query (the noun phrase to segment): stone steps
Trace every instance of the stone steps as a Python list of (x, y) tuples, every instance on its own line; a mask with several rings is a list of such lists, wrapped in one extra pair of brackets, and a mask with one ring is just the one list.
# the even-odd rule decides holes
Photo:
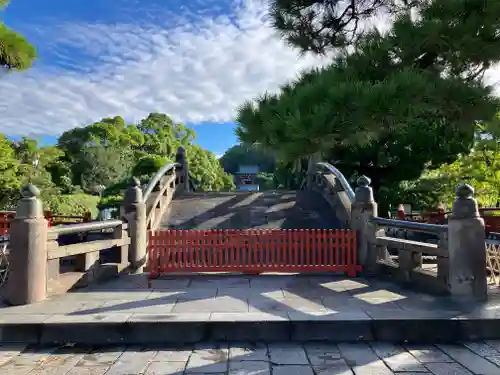
[(397, 343), (451, 343), (472, 340), (500, 340), (500, 319), (479, 319), (475, 318), (455, 319), (432, 312), (401, 315), (391, 313), (376, 319), (351, 313), (312, 317), (296, 316), (279, 316), (263, 313), (212, 313), (210, 317), (203, 314), (159, 314), (125, 317), (125, 316), (105, 314), (86, 317), (56, 315), (50, 316), (26, 315), (8, 319), (4, 316), (0, 320), (0, 343), (17, 343), (50, 345), (55, 344), (103, 345), (146, 345), (160, 344), (179, 345), (195, 343), (201, 341), (246, 341), (281, 342), (285, 341), (306, 342), (310, 341), (351, 342), (383, 341)]

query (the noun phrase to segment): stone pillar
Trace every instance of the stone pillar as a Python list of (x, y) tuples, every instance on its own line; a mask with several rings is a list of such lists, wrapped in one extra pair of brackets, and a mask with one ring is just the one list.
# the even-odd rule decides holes
[(188, 167), (186, 151), (185, 151), (184, 147), (180, 146), (178, 149), (176, 156), (176, 162), (180, 164), (181, 166), (180, 168), (182, 172), (183, 189), (187, 192), (190, 190), (189, 178), (189, 174)]
[(352, 229), (357, 231), (357, 255), (358, 263), (363, 265), (365, 271), (369, 273), (374, 272), (376, 268), (377, 250), (375, 246), (369, 243), (369, 239), (374, 240), (376, 230), (376, 226), (371, 223), (371, 219), (378, 215), (377, 203), (374, 200), (372, 188), (370, 186), (371, 180), (365, 176), (361, 176), (357, 181), (358, 186), (355, 190), (355, 198), (351, 208)]
[(21, 189), (22, 199), (19, 201), (15, 217), (10, 224), (10, 243), (9, 247), (10, 253), (10, 274), (5, 289), (5, 298), (10, 305), (23, 305), (41, 301), (46, 298), (47, 278), (47, 245), (48, 223), (44, 217), (44, 213), (41, 202), (38, 198), (40, 192), (34, 185), (28, 184)]
[(487, 299), (486, 247), (485, 244), (485, 228), (484, 221), (479, 214), (477, 201), (473, 198), (474, 192), (474, 188), (466, 183), (458, 187), (456, 191), (457, 198), (454, 202), (452, 210), (452, 214), (448, 221), (449, 276), (449, 284), (451, 295), (455, 297), (483, 301)]
[(130, 182), (130, 184), (125, 193), (123, 209), (124, 215), (128, 224), (128, 231), (131, 241), (129, 248), (129, 255), (130, 269), (135, 273), (142, 273), (146, 262), (147, 252), (147, 244), (146, 203), (144, 202), (139, 179), (133, 177)]

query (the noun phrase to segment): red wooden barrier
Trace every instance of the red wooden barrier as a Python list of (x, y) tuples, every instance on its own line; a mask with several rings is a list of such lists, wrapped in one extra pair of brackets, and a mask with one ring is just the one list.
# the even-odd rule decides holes
[(10, 225), (10, 221), (13, 217), (15, 215), (15, 211), (6, 211), (4, 212), (0, 212), (0, 235), (7, 235)]
[(353, 277), (363, 268), (357, 264), (356, 253), (356, 233), (350, 230), (330, 229), (325, 230), (307, 229), (301, 230), (258, 229), (254, 230), (165, 230), (149, 231), (148, 260), (149, 277), (153, 278), (172, 272), (238, 272), (257, 273), (268, 272), (337, 271), (344, 272)]
[[(47, 219), (49, 227), (58, 225), (62, 225), (75, 224), (84, 222), (91, 221), (91, 214), (89, 211), (85, 216), (67, 215), (54, 215), (49, 211), (45, 211), (45, 218)], [(15, 214), (15, 211), (5, 211), (0, 213), (0, 235), (7, 235), (10, 226), (10, 222), (13, 218)]]
[[(439, 225), (447, 224), (447, 219), (451, 212), (451, 211), (446, 212), (444, 209), (439, 209), (435, 211), (407, 214), (404, 211), (401, 204), (397, 209), (396, 218), (399, 220), (405, 220), (433, 224), (441, 224)], [(479, 208), (479, 212), (485, 223), (485, 233), (496, 232), (500, 232), (500, 212), (500, 208), (490, 208)]]

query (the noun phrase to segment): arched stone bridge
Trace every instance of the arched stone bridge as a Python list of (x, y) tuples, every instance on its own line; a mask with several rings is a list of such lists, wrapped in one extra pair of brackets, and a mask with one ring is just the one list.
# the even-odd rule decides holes
[[(389, 279), (393, 285), (401, 285), (435, 295), (445, 295), (478, 303), (487, 300), (487, 280), (494, 277), (500, 262), (494, 263), (485, 255), (499, 244), (485, 241), (485, 228), (470, 186), (460, 185), (450, 219), (445, 226), (379, 218), (369, 177), (359, 177), (355, 191), (339, 170), (327, 163), (316, 163), (301, 191), (247, 192), (194, 192), (184, 150), (179, 148), (175, 163), (166, 164), (145, 187), (141, 187), (138, 180), (133, 178), (126, 192), (119, 219), (48, 227), (38, 189), (31, 185), (25, 186), (9, 231), (10, 274), (2, 291), (4, 299), (11, 305), (35, 304), (79, 286), (88, 286), (111, 277), (142, 274), (145, 270), (150, 278), (182, 272), (191, 274), (205, 272), (258, 274), (272, 272), (314, 273), (327, 272), (330, 277), (341, 271), (351, 277), (359, 276)], [(413, 231), (431, 233), (438, 241), (424, 242), (400, 238), (393, 234), (399, 231)], [(82, 236), (82, 242), (68, 244), (60, 239), (75, 234)], [(63, 259), (73, 258), (74, 272), (65, 272)], [(431, 260), (431, 267), (426, 267), (424, 259)]]

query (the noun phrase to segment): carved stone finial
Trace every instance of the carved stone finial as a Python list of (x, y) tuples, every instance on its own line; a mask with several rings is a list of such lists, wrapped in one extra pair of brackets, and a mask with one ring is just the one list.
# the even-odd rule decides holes
[(372, 188), (370, 186), (371, 181), (368, 177), (363, 175), (358, 178), (357, 181), (358, 186), (355, 190), (355, 202), (358, 203), (373, 203), (374, 201)]
[(184, 147), (183, 146), (179, 146), (175, 157), (177, 163), (184, 164), (185, 162), (186, 156), (186, 152)]
[(140, 187), (141, 183), (140, 185), (140, 180), (136, 177), (132, 177), (129, 182), (129, 186), (132, 187)]
[(136, 177), (131, 177), (129, 185), (125, 192), (123, 203), (124, 207), (126, 213), (132, 211), (135, 205), (143, 201), (143, 197), (142, 190), (140, 186), (140, 180)]
[(461, 184), (456, 190), (456, 197), (459, 198), (473, 198), (475, 191), (475, 190), (471, 185), (467, 184)]
[(40, 190), (35, 186), (31, 184), (25, 184), (20, 190), (22, 198), (18, 203), (15, 218), (21, 219), (44, 218), (44, 214), (42, 204), (38, 198), (40, 195)]
[(476, 218), (480, 216), (479, 213), (477, 200), (474, 198), (474, 194), (475, 190), (471, 185), (465, 184), (461, 184), (456, 190), (456, 199), (453, 204), (452, 213), (452, 219), (457, 219)]
[(368, 177), (364, 175), (361, 175), (357, 180), (357, 185), (362, 187), (366, 187), (370, 186), (371, 182), (371, 179)]
[(20, 192), (23, 198), (35, 198), (40, 196), (40, 191), (35, 185), (31, 184), (26, 184), (21, 187)]

